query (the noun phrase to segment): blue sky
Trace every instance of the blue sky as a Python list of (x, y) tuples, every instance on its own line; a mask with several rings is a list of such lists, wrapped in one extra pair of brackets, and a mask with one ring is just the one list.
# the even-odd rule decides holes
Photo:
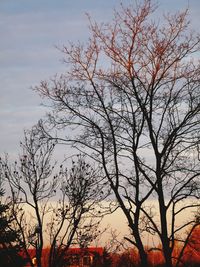
[[(87, 28), (88, 22), (85, 13), (90, 13), (92, 17), (99, 22), (111, 20), (114, 7), (118, 6), (121, 1), (107, 0), (4, 0), (0, 0), (0, 78), (1, 84), (0, 91), (1, 95), (0, 100), (0, 154), (7, 152), (12, 155), (17, 155), (19, 152), (19, 142), (23, 136), (23, 130), (31, 127), (40, 118), (45, 114), (45, 108), (40, 105), (42, 101), (36, 93), (30, 89), (36, 85), (43, 79), (47, 79), (57, 73), (64, 72), (65, 66), (61, 63), (62, 55), (55, 47), (65, 45), (70, 41), (76, 42), (86, 40), (89, 34)], [(200, 0), (158, 0), (157, 2), (160, 6), (159, 13), (170, 11), (181, 10), (189, 5), (190, 9), (190, 17), (193, 28), (198, 31), (199, 30)], [(134, 1), (128, 0), (123, 0), (123, 4), (131, 3)]]

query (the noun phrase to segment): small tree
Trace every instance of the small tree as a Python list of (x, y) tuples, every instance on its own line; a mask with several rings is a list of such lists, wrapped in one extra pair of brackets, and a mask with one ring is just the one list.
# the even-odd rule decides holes
[(53, 141), (47, 142), (43, 139), (42, 139), (35, 126), (31, 131), (26, 131), (24, 137), (24, 142), (21, 142), (22, 152), (19, 162), (15, 161), (15, 164), (10, 164), (7, 159), (5, 161), (3, 165), (4, 175), (9, 185), (11, 194), (13, 215), (15, 218), (15, 226), (19, 229), (21, 242), (23, 243), (25, 255), (33, 267), (31, 256), (29, 253), (29, 248), (34, 247), (36, 252), (37, 266), (41, 267), (42, 250), (44, 245), (44, 221), (45, 217), (51, 210), (49, 203), (50, 199), (54, 196), (58, 185), (58, 176), (51, 177), (53, 173), (54, 166), (51, 166), (50, 159), (55, 145)]
[(57, 207), (55, 208), (56, 218), (53, 216), (48, 226), (51, 242), (50, 259), (49, 266), (62, 266), (64, 260), (65, 262), (65, 256), (68, 249), (71, 245), (77, 245), (82, 248), (86, 248), (90, 243), (96, 239), (101, 232), (99, 229), (99, 224), (102, 218), (101, 209), (101, 202), (105, 197), (105, 193), (103, 192), (104, 184), (101, 177), (85, 160), (81, 155), (78, 155), (77, 161), (72, 161), (72, 167), (69, 169), (61, 167), (60, 171), (60, 175), (62, 178), (61, 190), (63, 198), (58, 203)]

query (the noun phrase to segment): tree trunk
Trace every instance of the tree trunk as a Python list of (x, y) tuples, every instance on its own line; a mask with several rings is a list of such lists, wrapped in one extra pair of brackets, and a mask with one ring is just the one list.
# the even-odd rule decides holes
[(136, 235), (134, 235), (137, 246), (139, 252), (140, 258), (140, 267), (147, 267), (148, 265), (147, 255), (142, 242), (138, 231), (136, 230), (138, 232), (134, 234)]
[(160, 212), (161, 230), (161, 238), (163, 253), (165, 261), (165, 266), (168, 267), (172, 267), (172, 263), (170, 243), (168, 236), (167, 221), (166, 207), (165, 206), (163, 194), (162, 189), (159, 193), (159, 204)]
[(139, 248), (140, 260), (140, 267), (147, 267), (148, 265), (147, 255), (143, 247), (141, 248)]
[(168, 243), (167, 245), (166, 243), (166, 245), (165, 249), (163, 245), (163, 250), (165, 261), (165, 267), (172, 267), (172, 256), (171, 258), (172, 254), (171, 256), (171, 250)]

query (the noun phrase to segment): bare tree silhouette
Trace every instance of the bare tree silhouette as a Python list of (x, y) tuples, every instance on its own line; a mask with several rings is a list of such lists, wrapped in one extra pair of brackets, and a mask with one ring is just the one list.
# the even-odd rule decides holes
[[(189, 226), (196, 223), (194, 218), (190, 217), (188, 221), (179, 224), (178, 218), (187, 211), (199, 207), (199, 176), (200, 172), (199, 157), (200, 124), (199, 81), (199, 64), (197, 60), (200, 44), (200, 36), (189, 30), (189, 23), (187, 19), (188, 10), (175, 14), (164, 16), (161, 23), (152, 21), (151, 16), (156, 8), (150, 0), (144, 0), (141, 4), (136, 2), (134, 6), (124, 7), (114, 13), (114, 18), (111, 23), (98, 25), (90, 19), (91, 37), (86, 44), (73, 44), (63, 48), (64, 60), (67, 66), (67, 72), (59, 77), (54, 77), (50, 82), (44, 81), (34, 89), (42, 96), (51, 101), (53, 112), (48, 115), (48, 123), (55, 129), (68, 129), (68, 135), (53, 136), (44, 123), (40, 123), (41, 130), (47, 137), (70, 144), (88, 155), (103, 168), (105, 175), (115, 197), (126, 218), (132, 234), (125, 238), (140, 250), (141, 266), (147, 266), (147, 258), (143, 235), (145, 231), (158, 236), (162, 244), (162, 249), (167, 267), (172, 267), (172, 254), (176, 240), (180, 237), (179, 233)], [(148, 201), (151, 197), (156, 199), (158, 204), (158, 217), (154, 207), (149, 207)]]

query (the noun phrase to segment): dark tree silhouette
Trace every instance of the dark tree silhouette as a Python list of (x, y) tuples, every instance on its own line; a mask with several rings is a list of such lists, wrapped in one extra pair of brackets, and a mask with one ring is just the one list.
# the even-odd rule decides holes
[[(2, 177), (0, 177), (0, 265), (4, 267), (19, 267), (24, 266), (24, 260), (20, 254), (21, 250), (21, 245), (18, 241), (18, 237), (19, 233), (12, 228), (12, 222), (13, 218), (11, 214), (10, 213), (10, 208), (9, 203), (3, 203), (2, 199), (4, 194), (4, 191), (2, 187)], [(2, 174), (1, 170), (0, 172), (0, 176)]]
[[(183, 214), (199, 206), (199, 184), (200, 166), (199, 162), (200, 154), (199, 144), (200, 136), (200, 95), (199, 78), (200, 70), (198, 61), (200, 44), (200, 36), (189, 30), (189, 23), (187, 19), (187, 10), (176, 14), (164, 16), (161, 23), (152, 21), (151, 16), (155, 9), (150, 0), (145, 0), (127, 8), (122, 5), (121, 9), (115, 12), (113, 22), (106, 24), (97, 24), (90, 19), (91, 36), (87, 44), (72, 44), (68, 47), (63, 48), (64, 58), (67, 68), (67, 73), (58, 77), (53, 78), (50, 82), (43, 81), (35, 90), (52, 102), (53, 111), (48, 117), (48, 123), (55, 129), (67, 129), (67, 135), (54, 136), (44, 123), (40, 122), (40, 127), (46, 137), (54, 138), (58, 141), (66, 142), (87, 154), (102, 167), (106, 178), (119, 206), (124, 214), (131, 232), (126, 238), (138, 249), (143, 267), (147, 267), (147, 255), (144, 243), (144, 232), (158, 236), (162, 245), (162, 251), (165, 259), (166, 267), (171, 267), (175, 243), (187, 240), (181, 233), (188, 227), (197, 224), (196, 220), (191, 216), (186, 220), (178, 220)], [(149, 204), (149, 199), (154, 199), (153, 205)], [(178, 255), (177, 265), (181, 262)], [(158, 203), (156, 210), (154, 203)]]

